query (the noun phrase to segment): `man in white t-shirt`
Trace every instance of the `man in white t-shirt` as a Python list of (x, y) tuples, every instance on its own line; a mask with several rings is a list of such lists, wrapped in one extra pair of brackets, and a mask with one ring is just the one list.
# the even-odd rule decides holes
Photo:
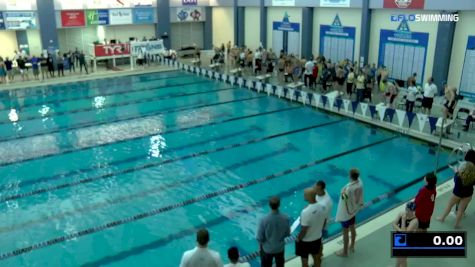
[(200, 229), (197, 233), (197, 245), (194, 249), (186, 251), (183, 255), (181, 260), (180, 267), (224, 267), (220, 257), (219, 253), (215, 251), (208, 249), (208, 243), (210, 239), (209, 232), (205, 229)]
[[(326, 184), (323, 180), (319, 180), (315, 185), (316, 197), (316, 201), (326, 207), (327, 213), (327, 219), (330, 218), (331, 213), (333, 206), (333, 201), (330, 196), (326, 190)], [(323, 229), (324, 236), (322, 237), (325, 237), (325, 229)], [(327, 225), (326, 222), (325, 225)]]
[(322, 244), (321, 240), (322, 236), (322, 231), (324, 227), (328, 212), (324, 206), (316, 201), (316, 190), (312, 187), (304, 190), (304, 198), (309, 204), (301, 213), (300, 219), (301, 223), (301, 230), (297, 238), (295, 246), (296, 251), (296, 255), (301, 257), (302, 267), (308, 267), (308, 256), (312, 255), (315, 267), (321, 267), (321, 248)]
[(304, 82), (306, 87), (311, 87), (313, 84), (313, 73), (314, 63), (311, 58), (306, 62), (305, 66), (304, 77)]
[[(356, 235), (355, 224), (355, 217), (358, 212), (363, 206), (363, 183), (359, 178), (360, 174), (358, 169), (351, 169), (349, 175), (350, 182), (342, 188), (337, 210), (336, 219), (337, 222), (340, 222), (343, 228), (343, 249), (337, 252), (336, 251), (336, 255), (344, 257), (348, 256), (348, 250), (354, 253), (354, 248)], [(349, 232), (351, 232), (351, 242), (349, 242)]]
[(237, 248), (236, 247), (232, 247), (228, 249), (228, 257), (230, 261), (230, 263), (225, 265), (224, 267), (251, 267), (249, 263), (245, 262), (246, 263), (240, 263), (238, 262), (239, 258), (239, 252)]
[(437, 86), (433, 83), (433, 79), (434, 78), (430, 77), (427, 82), (424, 86), (423, 91), (424, 91), (423, 95), (422, 106), (423, 112), (427, 112), (428, 115), (430, 115), (433, 102), (434, 98), (436, 95), (438, 91)]

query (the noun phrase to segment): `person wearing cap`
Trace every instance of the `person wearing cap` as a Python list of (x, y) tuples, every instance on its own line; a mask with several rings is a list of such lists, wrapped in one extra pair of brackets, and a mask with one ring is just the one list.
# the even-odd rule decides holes
[(208, 244), (210, 237), (208, 230), (203, 229), (198, 230), (196, 239), (197, 241), (197, 245), (194, 249), (186, 251), (183, 255), (181, 260), (180, 267), (224, 267), (220, 257), (219, 253), (215, 251), (208, 248)]
[(225, 265), (224, 267), (250, 267), (250, 264), (246, 262), (243, 263), (239, 263), (239, 251), (237, 247), (232, 247), (228, 249), (228, 258), (230, 262), (230, 263)]
[[(410, 202), (406, 204), (405, 211), (401, 212), (393, 222), (393, 228), (398, 232), (413, 232), (417, 230), (418, 226), (418, 220), (416, 217), (415, 212), (416, 206), (415, 202)], [(407, 258), (403, 257), (398, 257), (396, 260), (396, 267), (407, 267)]]

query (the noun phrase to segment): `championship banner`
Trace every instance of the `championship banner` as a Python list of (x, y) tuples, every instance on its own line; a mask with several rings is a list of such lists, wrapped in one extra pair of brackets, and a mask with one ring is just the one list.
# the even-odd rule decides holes
[(34, 12), (3, 12), (5, 28), (8, 29), (20, 30), (33, 29), (37, 29), (37, 24), (36, 13)]
[(109, 19), (110, 25), (116, 25), (133, 24), (133, 22), (132, 9), (113, 9), (109, 10)]
[(137, 8), (133, 10), (133, 23), (136, 24), (150, 24), (154, 23), (154, 9), (150, 8)]
[(117, 56), (130, 55), (130, 45), (127, 43), (119, 43), (121, 44), (100, 45), (95, 45), (94, 47), (95, 57), (106, 57)]
[(350, 7), (350, 4), (351, 0), (320, 0), (320, 6), (323, 7)]
[(70, 10), (66, 11), (61, 11), (61, 23), (62, 27), (81, 27), (85, 26), (85, 15), (83, 10)]
[(424, 0), (384, 0), (383, 8), (405, 9), (424, 9)]
[(158, 40), (154, 41), (132, 42), (130, 44), (131, 48), (131, 52), (133, 56), (137, 56), (141, 53), (146, 54), (159, 54), (165, 52), (164, 43), (163, 45), (163, 40)]
[(272, 0), (272, 6), (287, 6), (291, 7), (295, 6), (295, 0)]

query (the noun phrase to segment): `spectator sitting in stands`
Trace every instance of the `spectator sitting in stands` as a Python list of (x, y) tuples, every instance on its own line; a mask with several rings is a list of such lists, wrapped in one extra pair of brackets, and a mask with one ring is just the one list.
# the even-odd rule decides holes
[(228, 257), (230, 261), (230, 263), (225, 265), (224, 267), (250, 267), (250, 264), (248, 263), (240, 263), (238, 262), (239, 258), (239, 252), (237, 248), (235, 247), (230, 247), (232, 248), (228, 249)]

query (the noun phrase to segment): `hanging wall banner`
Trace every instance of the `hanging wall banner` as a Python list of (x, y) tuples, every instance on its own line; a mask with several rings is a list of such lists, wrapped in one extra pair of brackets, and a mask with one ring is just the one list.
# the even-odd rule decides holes
[(148, 54), (159, 54), (165, 52), (165, 49), (163, 44), (163, 40), (157, 40), (155, 41), (136, 42), (132, 42), (130, 43), (131, 49), (131, 54), (135, 56), (141, 54), (139, 53)]
[(153, 13), (154, 9), (148, 8), (138, 8), (133, 10), (133, 23), (136, 24), (150, 24), (154, 23), (154, 17)]
[(422, 84), (423, 82), (424, 73), (429, 35), (428, 33), (415, 32), (411, 32), (407, 23), (407, 21), (403, 20), (396, 31), (381, 29), (380, 34), (380, 40), (378, 61), (378, 65), (384, 65), (388, 71), (390, 80), (391, 79), (405, 80), (414, 73), (417, 73), (417, 84)]
[(272, 0), (272, 6), (295, 6), (295, 0)]
[(70, 10), (66, 11), (61, 11), (61, 23), (62, 27), (81, 27), (85, 26), (85, 15), (83, 10)]
[(424, 0), (384, 0), (383, 8), (390, 8), (411, 9), (424, 9)]
[(37, 29), (37, 25), (36, 14), (35, 12), (3, 12), (5, 28), (8, 29), (16, 29), (20, 30), (31, 29)]
[(100, 10), (87, 10), (86, 13), (87, 21), (87, 25), (108, 25), (109, 23), (109, 14), (108, 10), (102, 9)]
[(475, 97), (475, 36), (468, 36), (467, 44), (462, 73), (460, 85), (460, 91), (461, 95), (469, 97)]
[(272, 47), (274, 51), (279, 51), (284, 50), (284, 52), (298, 56), (300, 55), (300, 23), (294, 23), (289, 20), (288, 12), (285, 12), (284, 17), (282, 21), (273, 21), (272, 43)]
[(323, 7), (350, 7), (350, 4), (351, 0), (320, 0), (320, 6)]
[(324, 56), (327, 59), (331, 59), (332, 62), (340, 62), (341, 60), (348, 59), (353, 62), (354, 60), (355, 32), (356, 32), (355, 27), (342, 27), (340, 19), (337, 13), (332, 25), (320, 25), (320, 54)]
[(0, 12), (0, 30), (4, 30), (5, 28), (5, 26), (3, 16), (3, 12)]
[(186, 8), (177, 8), (176, 15), (177, 17), (177, 21), (183, 22), (196, 21), (203, 21), (204, 19), (202, 8), (198, 7), (188, 8), (184, 7)]
[(130, 44), (128, 43), (118, 43), (120, 44), (100, 45), (95, 45), (94, 47), (95, 57), (105, 57), (118, 56), (129, 55), (130, 53)]
[(115, 25), (132, 24), (133, 22), (132, 14), (132, 10), (130, 9), (113, 9), (109, 10), (109, 19), (110, 25)]

